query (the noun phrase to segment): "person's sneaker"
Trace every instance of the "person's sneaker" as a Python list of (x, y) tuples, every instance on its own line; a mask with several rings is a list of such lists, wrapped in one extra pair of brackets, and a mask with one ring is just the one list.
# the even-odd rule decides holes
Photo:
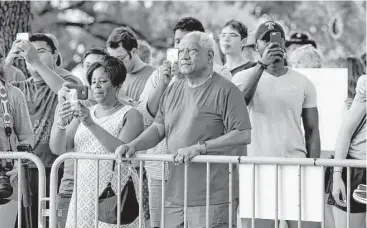
[(367, 186), (364, 184), (359, 184), (357, 188), (358, 190), (362, 190), (367, 191)]
[(367, 204), (367, 201), (366, 196), (367, 192), (365, 191), (356, 189), (353, 193), (353, 197), (356, 201), (360, 203)]

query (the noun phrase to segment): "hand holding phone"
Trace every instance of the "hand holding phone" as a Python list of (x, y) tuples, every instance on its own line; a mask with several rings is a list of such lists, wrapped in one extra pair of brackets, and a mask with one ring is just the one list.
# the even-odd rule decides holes
[(71, 84), (65, 84), (66, 87), (70, 89), (75, 89), (77, 94), (77, 99), (82, 100), (87, 100), (88, 98), (88, 88), (87, 86)]

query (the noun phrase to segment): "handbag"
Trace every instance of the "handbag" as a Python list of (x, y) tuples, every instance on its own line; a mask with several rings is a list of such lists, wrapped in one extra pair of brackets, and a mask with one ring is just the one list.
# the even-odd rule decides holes
[[(135, 220), (139, 215), (139, 205), (137, 199), (133, 181), (130, 173), (127, 181), (125, 185), (121, 191), (120, 211), (118, 212), (117, 203), (117, 197), (111, 186), (112, 176), (107, 186), (99, 197), (98, 204), (98, 220), (105, 223), (112, 224), (117, 224), (117, 213), (121, 213), (120, 214), (120, 224), (123, 225), (129, 224), (135, 221)], [(113, 161), (112, 170), (114, 172), (115, 165), (115, 161)]]
[[(325, 173), (325, 194), (328, 194), (332, 192), (332, 184), (333, 180), (332, 179), (334, 167), (333, 167), (330, 166), (326, 168)], [(351, 143), (353, 140), (360, 131), (366, 122), (366, 115), (363, 116), (362, 120), (357, 127), (351, 138)], [(327, 159), (334, 159), (334, 155), (332, 155)], [(350, 159), (349, 153), (347, 156), (347, 159)]]

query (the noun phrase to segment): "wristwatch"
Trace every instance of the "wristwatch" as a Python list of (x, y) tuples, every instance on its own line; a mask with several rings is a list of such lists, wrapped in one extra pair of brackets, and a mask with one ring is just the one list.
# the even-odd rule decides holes
[(200, 155), (204, 155), (207, 154), (207, 147), (206, 149), (207, 145), (206, 142), (201, 140), (201, 141), (198, 142), (198, 144), (200, 147)]

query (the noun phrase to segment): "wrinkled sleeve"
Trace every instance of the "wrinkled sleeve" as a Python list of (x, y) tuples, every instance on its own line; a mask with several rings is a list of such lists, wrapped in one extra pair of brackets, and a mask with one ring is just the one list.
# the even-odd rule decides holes
[(361, 103), (367, 102), (366, 101), (366, 75), (362, 75), (358, 80), (356, 88), (356, 94), (354, 100), (355, 101)]
[(225, 105), (223, 108), (223, 115), (224, 125), (226, 129), (226, 133), (234, 130), (244, 130), (251, 129), (251, 125), (249, 116), (247, 108), (245, 104), (245, 101), (240, 91), (235, 87), (234, 87), (229, 90), (229, 91), (223, 103)]
[(33, 129), (29, 113), (25, 97), (24, 95), (18, 88), (12, 87), (11, 90), (13, 90), (14, 98), (14, 121), (13, 126), (15, 134), (18, 138), (26, 139), (26, 142), (33, 146), (34, 142)]

